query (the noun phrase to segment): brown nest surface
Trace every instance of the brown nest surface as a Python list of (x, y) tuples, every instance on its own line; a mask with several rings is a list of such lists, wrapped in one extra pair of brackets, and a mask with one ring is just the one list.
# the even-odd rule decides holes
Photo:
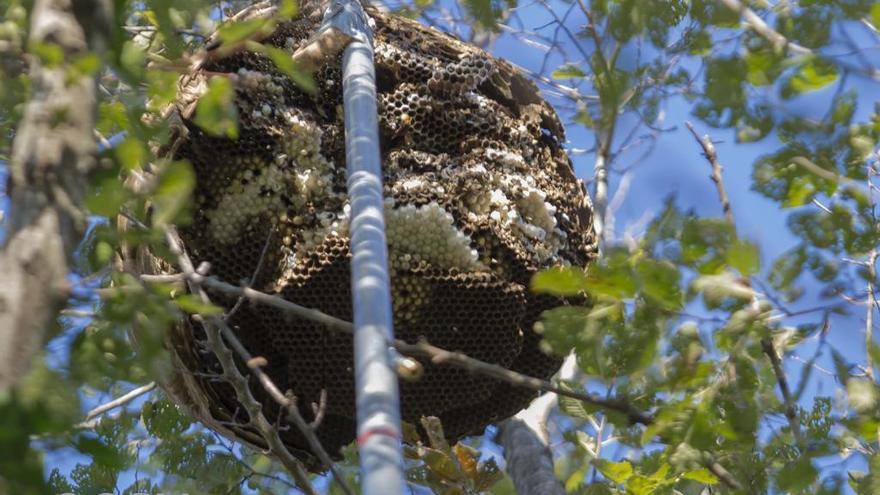
[[(553, 109), (543, 100), (534, 84), (507, 63), (450, 36), (407, 19), (371, 10), (375, 25), (375, 51), (395, 333), (399, 339), (415, 343), (420, 337), (440, 347), (546, 380), (557, 370), (561, 359), (543, 352), (533, 326), (542, 311), (564, 304), (562, 300), (528, 291), (530, 276), (551, 266), (586, 266), (596, 254), (591, 204), (561, 145), (565, 134)], [(170, 156), (191, 162), (197, 175), (193, 223), (179, 231), (192, 259), (210, 262), (212, 275), (236, 285), (255, 276), (253, 287), (349, 321), (352, 317), (341, 73), (339, 60), (331, 60), (316, 72), (317, 93), (305, 93), (260, 52), (240, 51), (224, 57), (208, 57), (199, 68), (181, 78), (181, 98), (172, 111), (176, 123)], [(325, 393), (324, 415), (316, 434), (332, 456), (355, 438), (356, 422), (351, 337), (269, 307), (244, 304), (228, 322), (250, 352), (267, 360), (266, 371), (281, 390), (295, 393), (306, 421), (314, 418), (313, 404)], [(481, 433), (488, 424), (507, 418), (528, 404), (536, 393), (453, 368), (425, 364), (425, 374), (415, 382), (401, 382), (402, 419), (417, 425), (421, 416), (437, 416), (450, 440)], [(219, 373), (219, 362), (203, 347), (204, 329), (191, 320), (174, 329), (168, 339), (175, 367), (165, 386), (172, 397), (210, 427), (263, 448), (260, 437), (246, 426), (247, 418), (229, 385), (210, 377)], [(208, 78), (219, 76), (232, 80), (239, 119), (238, 139), (212, 137), (194, 124), (193, 104), (203, 92)], [(318, 29), (320, 11), (281, 24), (263, 43), (294, 53)], [(284, 420), (277, 405), (253, 379), (251, 389), (271, 422), (279, 417), (281, 439), (299, 456), (308, 459), (308, 444), (298, 430)], [(140, 272), (163, 271), (158, 261), (142, 251), (137, 259)], [(211, 292), (213, 302), (230, 308), (235, 299)]]

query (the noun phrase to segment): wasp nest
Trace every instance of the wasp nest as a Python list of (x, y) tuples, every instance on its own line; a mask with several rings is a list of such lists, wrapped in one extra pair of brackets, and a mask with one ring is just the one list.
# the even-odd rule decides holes
[[(558, 265), (586, 266), (596, 254), (590, 203), (560, 145), (564, 137), (559, 121), (536, 87), (505, 62), (416, 22), (372, 11), (375, 22), (375, 52), (395, 334), (410, 343), (424, 337), (432, 344), (544, 379), (556, 372), (561, 360), (542, 352), (532, 327), (542, 311), (564, 303), (559, 299), (529, 293), (529, 279), (537, 270)], [(197, 174), (195, 221), (180, 232), (193, 259), (211, 263), (212, 274), (233, 284), (255, 277), (253, 287), (349, 321), (351, 317), (348, 221), (340, 60), (330, 61), (314, 75), (319, 91), (309, 94), (300, 89), (261, 54), (244, 51), (221, 57), (209, 57), (199, 70), (181, 79), (183, 97), (176, 107), (181, 124), (172, 157), (191, 161)], [(294, 393), (307, 421), (315, 418), (311, 405), (327, 394), (317, 435), (331, 454), (354, 439), (356, 426), (351, 338), (269, 307), (242, 305), (229, 322), (249, 351), (267, 360), (266, 371), (280, 388)], [(481, 433), (487, 424), (509, 417), (528, 404), (536, 393), (451, 368), (424, 365), (427, 369), (419, 381), (401, 383), (403, 420), (416, 424), (422, 415), (439, 416), (449, 439)], [(181, 402), (200, 403), (194, 413), (207, 423), (258, 445), (259, 439), (235, 423), (246, 423), (246, 416), (227, 384), (210, 379), (220, 365), (197, 346), (204, 333), (194, 321), (172, 334), (173, 353), (181, 368), (178, 379), (185, 387), (169, 387)], [(235, 86), (240, 133), (235, 140), (209, 136), (192, 123), (191, 109), (207, 76), (228, 77)], [(281, 25), (264, 43), (295, 52), (318, 27), (319, 15), (306, 15)], [(305, 456), (308, 444), (294, 427), (281, 427), (282, 440)], [(280, 417), (277, 405), (255, 385), (253, 390), (270, 418)], [(235, 300), (212, 293), (213, 300), (230, 308)]]

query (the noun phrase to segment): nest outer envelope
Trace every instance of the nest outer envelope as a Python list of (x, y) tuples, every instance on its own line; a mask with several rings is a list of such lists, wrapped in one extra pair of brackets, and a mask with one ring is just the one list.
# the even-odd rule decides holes
[[(553, 109), (543, 99), (534, 85), (509, 64), (418, 22), (369, 9), (375, 24), (375, 57), (395, 337), (411, 342), (423, 337), (434, 345), (546, 380), (556, 372), (562, 359), (542, 352), (533, 326), (543, 311), (567, 302), (528, 291), (530, 276), (550, 266), (586, 266), (597, 256), (591, 203), (562, 148), (565, 133)], [(255, 288), (351, 321), (351, 301), (341, 73), (339, 59), (331, 60), (316, 72), (317, 94), (304, 93), (264, 56), (244, 50), (221, 58), (208, 56), (199, 68), (180, 78), (180, 98), (171, 110), (173, 136), (166, 154), (192, 162), (197, 178), (193, 224), (179, 230), (192, 259), (211, 263), (211, 274), (236, 285), (255, 276)], [(243, 304), (228, 323), (252, 354), (267, 359), (265, 370), (281, 390), (295, 393), (303, 416), (310, 421), (323, 390), (326, 394), (324, 417), (315, 433), (333, 457), (355, 438), (356, 422), (351, 338), (269, 307)], [(425, 374), (416, 382), (401, 382), (402, 420), (418, 425), (420, 416), (437, 416), (450, 440), (481, 433), (486, 426), (515, 414), (535, 397), (537, 393), (450, 367), (438, 367), (425, 362)], [(260, 435), (252, 429), (230, 386), (207, 378), (221, 370), (218, 361), (203, 350), (204, 330), (194, 321), (184, 321), (166, 337), (173, 364), (162, 385), (172, 398), (203, 423), (227, 436), (264, 449)], [(229, 77), (235, 87), (240, 136), (234, 140), (209, 136), (192, 122), (194, 108), (210, 77)], [(302, 435), (284, 419), (279, 407), (252, 378), (251, 387), (270, 421), (280, 421), (283, 442), (312, 469), (320, 469)], [(282, 24), (262, 42), (293, 53), (318, 29), (320, 12), (314, 11)], [(162, 273), (172, 270), (144, 248), (125, 255), (127, 269), (140, 273)], [(235, 299), (211, 292), (212, 301), (229, 309)]]

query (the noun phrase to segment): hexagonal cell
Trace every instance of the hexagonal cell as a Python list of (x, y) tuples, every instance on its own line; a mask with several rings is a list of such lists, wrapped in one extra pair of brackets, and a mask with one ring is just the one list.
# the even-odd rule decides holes
[[(560, 265), (586, 266), (596, 255), (590, 203), (558, 144), (566, 140), (554, 112), (541, 98), (535, 86), (505, 62), (415, 22), (371, 10), (376, 22), (376, 65), (380, 76), (379, 101), (395, 330), (397, 337), (412, 342), (424, 337), (432, 344), (545, 379), (555, 372), (561, 359), (543, 353), (532, 327), (542, 311), (567, 302), (528, 292), (529, 278), (540, 269)], [(350, 321), (351, 315), (348, 224), (349, 207), (345, 192), (345, 158), (339, 59), (331, 60), (315, 74), (318, 92), (306, 93), (290, 81), (263, 55), (242, 50), (222, 58), (208, 58), (199, 71), (180, 80), (190, 94), (205, 77), (227, 74), (234, 83), (241, 130), (236, 140), (210, 137), (198, 129), (181, 101), (173, 158), (190, 160), (197, 175), (195, 220), (180, 232), (195, 261), (210, 261), (213, 275), (234, 284), (252, 281), (255, 288)], [(249, 351), (268, 360), (265, 370), (281, 388), (297, 395), (304, 418), (314, 418), (311, 404), (326, 393), (325, 417), (316, 433), (332, 455), (355, 438), (354, 387), (351, 338), (274, 308), (246, 303), (229, 322)], [(427, 364), (421, 380), (402, 383), (402, 419), (417, 425), (422, 414), (440, 417), (450, 441), (476, 432), (526, 406), (536, 394), (459, 370)], [(218, 370), (217, 360), (203, 349), (204, 332), (195, 321), (175, 330), (171, 346), (201, 395), (210, 399), (209, 414), (226, 424), (244, 419), (228, 385), (209, 377)], [(264, 41), (292, 53), (316, 30), (320, 16), (307, 15), (282, 24)], [(293, 426), (283, 429), (283, 440), (304, 457), (310, 448)], [(277, 406), (256, 384), (252, 389), (273, 421), (280, 415)], [(216, 302), (230, 308), (236, 299), (211, 293)], [(229, 427), (250, 443), (256, 441), (243, 427)]]

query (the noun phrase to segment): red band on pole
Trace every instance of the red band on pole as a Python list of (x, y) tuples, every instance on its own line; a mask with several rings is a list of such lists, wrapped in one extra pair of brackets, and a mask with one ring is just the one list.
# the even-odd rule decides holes
[(400, 440), (401, 436), (399, 432), (394, 429), (386, 427), (376, 427), (365, 432), (361, 434), (357, 437), (357, 443), (359, 447), (366, 443), (371, 436), (378, 435), (383, 435), (391, 437), (396, 440)]

